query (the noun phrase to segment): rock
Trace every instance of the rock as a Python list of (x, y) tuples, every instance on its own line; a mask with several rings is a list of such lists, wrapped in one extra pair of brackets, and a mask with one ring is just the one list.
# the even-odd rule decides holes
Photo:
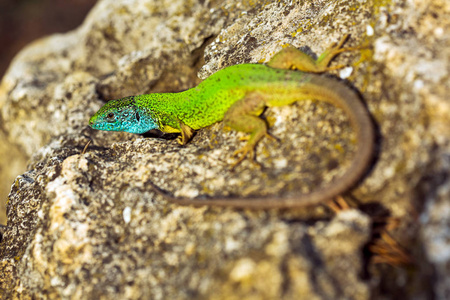
[[(0, 110), (5, 137), (29, 157), (28, 171), (17, 177), (11, 188), (8, 204), (8, 222), (0, 246), (0, 295), (5, 298), (57, 298), (172, 299), (187, 298), (230, 299), (308, 299), (325, 298), (365, 299), (400, 295), (407, 298), (444, 297), (448, 294), (448, 233), (449, 123), (448, 44), (449, 5), (444, 1), (394, 1), (384, 4), (353, 0), (342, 3), (322, 1), (242, 3), (238, 1), (208, 2), (171, 1), (165, 5), (153, 0), (115, 1), (101, 0), (76, 31), (39, 40), (17, 55), (0, 87)], [(330, 73), (343, 78), (361, 94), (378, 127), (377, 156), (368, 175), (351, 194), (353, 207), (333, 215), (325, 206), (287, 211), (253, 211), (200, 207), (183, 207), (168, 203), (151, 189), (150, 182), (178, 197), (197, 197), (267, 195), (288, 195), (294, 191), (308, 192), (340, 176), (353, 155), (352, 135), (345, 115), (330, 105), (309, 101), (264, 112), (272, 132), (281, 143), (262, 142), (256, 151), (260, 169), (247, 161), (231, 172), (232, 152), (240, 147), (243, 134), (228, 130), (220, 123), (199, 131), (192, 142), (182, 147), (172, 140), (142, 138), (131, 134), (93, 131), (86, 127), (88, 119), (106, 100), (149, 92), (175, 92), (197, 85), (196, 71), (202, 79), (225, 66), (246, 62), (265, 62), (287, 43), (317, 55), (346, 33), (352, 34), (347, 46), (367, 45), (362, 50), (341, 54), (334, 63), (349, 66), (343, 70)], [(378, 253), (373, 246), (383, 233), (391, 236), (410, 264), (405, 267), (399, 257)], [(397, 227), (377, 229), (379, 218), (397, 220)], [(376, 260), (388, 260), (395, 266), (375, 264)], [(91, 138), (94, 142), (83, 155), (83, 148)]]

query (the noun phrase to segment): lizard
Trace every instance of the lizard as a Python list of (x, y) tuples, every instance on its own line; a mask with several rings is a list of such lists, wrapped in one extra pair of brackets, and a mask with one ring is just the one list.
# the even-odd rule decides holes
[(244, 147), (234, 152), (234, 156), (240, 155), (233, 167), (249, 156), (254, 159), (254, 148), (263, 137), (270, 137), (266, 123), (260, 116), (266, 107), (289, 105), (297, 101), (311, 99), (327, 102), (340, 108), (347, 114), (357, 139), (356, 152), (350, 165), (343, 175), (326, 186), (306, 194), (299, 194), (282, 198), (276, 196), (245, 198), (220, 198), (198, 199), (180, 198), (172, 196), (150, 182), (146, 183), (154, 190), (168, 200), (182, 205), (209, 205), (242, 208), (281, 208), (298, 207), (315, 204), (328, 200), (345, 192), (354, 186), (366, 172), (371, 162), (374, 149), (374, 128), (369, 112), (355, 91), (336, 79), (322, 76), (317, 74), (344, 67), (340, 65), (329, 67), (330, 63), (335, 56), (345, 51), (352, 51), (359, 48), (343, 48), (349, 35), (345, 35), (339, 42), (331, 45), (316, 59), (292, 46), (285, 47), (273, 56), (267, 64), (241, 64), (230, 66), (218, 71), (193, 88), (177, 93), (154, 93), (128, 97), (109, 101), (94, 114), (89, 121), (89, 126), (94, 129), (110, 131), (121, 131), (142, 134), (154, 128), (166, 133), (181, 133), (177, 141), (183, 145), (190, 141), (195, 131), (223, 120), (224, 124), (235, 130), (250, 134)]

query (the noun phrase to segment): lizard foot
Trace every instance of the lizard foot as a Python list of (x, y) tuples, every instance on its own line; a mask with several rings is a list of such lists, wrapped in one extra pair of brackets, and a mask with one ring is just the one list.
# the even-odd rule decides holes
[(176, 140), (178, 144), (183, 145), (184, 145), (183, 137), (181, 135), (177, 137)]
[(315, 71), (319, 72), (323, 72), (340, 69), (346, 66), (341, 65), (333, 66), (329, 67), (330, 61), (337, 55), (344, 52), (355, 51), (361, 50), (363, 47), (359, 46), (355, 47), (348, 47), (342, 48), (343, 44), (345, 43), (349, 36), (348, 34), (344, 35), (338, 43), (334, 43), (328, 48), (324, 51), (316, 61), (316, 66)]
[(239, 158), (232, 164), (231, 168), (232, 170), (238, 165), (249, 155), (252, 162), (253, 163), (259, 166), (259, 165), (255, 160), (255, 153), (254, 148), (255, 147), (248, 144), (243, 147), (242, 148), (235, 151), (232, 156), (234, 157), (239, 156)]
[[(254, 149), (256, 145), (251, 143), (247, 143), (244, 147), (235, 151), (232, 156), (235, 157), (235, 156), (239, 156), (239, 157), (236, 162), (235, 161), (232, 165), (232, 169), (233, 169), (238, 165), (249, 155), (250, 159), (253, 164), (259, 168), (261, 168), (261, 165), (256, 161), (255, 156), (255, 149)], [(264, 136), (273, 141), (279, 143), (279, 140), (275, 137), (266, 132)], [(250, 138), (246, 137), (244, 137), (239, 140), (247, 140)]]

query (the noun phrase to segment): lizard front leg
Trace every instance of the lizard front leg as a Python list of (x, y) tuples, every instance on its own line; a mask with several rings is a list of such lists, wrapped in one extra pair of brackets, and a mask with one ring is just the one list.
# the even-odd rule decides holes
[(181, 135), (177, 138), (177, 142), (181, 145), (184, 145), (188, 143), (192, 138), (195, 132), (192, 128), (185, 124), (181, 121), (179, 121), (180, 131), (181, 129)]

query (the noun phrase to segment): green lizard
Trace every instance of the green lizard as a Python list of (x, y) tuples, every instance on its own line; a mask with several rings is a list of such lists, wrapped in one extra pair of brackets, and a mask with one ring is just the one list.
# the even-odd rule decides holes
[(311, 73), (320, 73), (333, 69), (341, 68), (343, 66), (327, 67), (332, 59), (341, 52), (355, 50), (351, 48), (341, 48), (348, 36), (344, 36), (340, 42), (330, 47), (316, 60), (294, 47), (287, 47), (276, 54), (266, 65), (258, 64), (245, 64), (230, 66), (215, 73), (195, 87), (180, 93), (155, 93), (128, 97), (107, 102), (90, 120), (88, 125), (95, 129), (111, 131), (122, 131), (141, 134), (153, 129), (168, 133), (180, 133), (179, 142), (184, 145), (192, 138), (194, 131), (223, 120), (226, 125), (238, 131), (249, 133), (249, 139), (244, 147), (233, 154), (240, 155), (235, 164), (239, 163), (249, 154), (253, 159), (255, 146), (265, 136), (269, 137), (266, 124), (259, 116), (266, 107), (288, 105), (300, 100), (313, 99), (327, 102), (339, 107), (349, 116), (352, 127), (356, 131), (357, 149), (351, 165), (341, 177), (327, 186), (307, 194), (294, 195), (288, 198), (269, 197), (249, 199), (230, 198), (201, 200), (197, 199), (183, 199), (171, 197), (148, 181), (150, 186), (169, 200), (185, 205), (210, 205), (249, 208), (273, 208), (305, 206), (327, 200), (344, 192), (353, 186), (366, 171), (372, 156), (374, 144), (374, 128), (368, 112), (356, 93), (339, 81)]

